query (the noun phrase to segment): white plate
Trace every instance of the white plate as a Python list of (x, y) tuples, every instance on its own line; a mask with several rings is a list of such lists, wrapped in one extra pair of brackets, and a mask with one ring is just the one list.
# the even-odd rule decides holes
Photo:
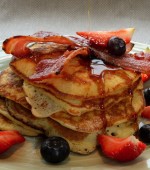
[[(148, 148), (135, 160), (131, 162), (127, 163), (119, 163), (111, 160), (103, 156), (98, 150), (91, 154), (86, 156), (71, 153), (68, 159), (62, 163), (55, 165), (48, 164), (44, 161), (42, 159), (40, 155), (40, 138), (38, 137), (34, 138), (28, 137), (24, 143), (25, 144), (17, 145), (15, 146), (8, 151), (1, 155), (0, 156), (0, 169), (5, 170), (53, 170), (51, 169), (58, 170), (132, 170), (145, 170), (150, 169), (150, 149)], [(6, 55), (3, 51), (0, 51), (0, 70), (2, 70), (7, 67), (11, 57), (10, 55)], [(135, 43), (136, 44), (133, 50), (135, 52), (141, 51), (145, 49), (145, 48), (149, 46), (145, 44)]]

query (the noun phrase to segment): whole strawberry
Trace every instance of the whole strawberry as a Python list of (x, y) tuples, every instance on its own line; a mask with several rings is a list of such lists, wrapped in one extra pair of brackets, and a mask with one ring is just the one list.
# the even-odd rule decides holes
[(146, 145), (137, 139), (136, 140), (135, 136), (131, 136), (126, 138), (119, 138), (112, 136), (103, 135), (99, 135), (98, 137), (98, 141), (101, 147), (103, 153), (108, 157), (118, 161), (124, 162), (131, 161), (135, 159), (145, 150), (146, 146)]

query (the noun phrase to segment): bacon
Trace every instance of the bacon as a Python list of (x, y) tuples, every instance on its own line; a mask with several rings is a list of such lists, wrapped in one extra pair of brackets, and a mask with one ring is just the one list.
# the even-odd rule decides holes
[(18, 58), (27, 57), (31, 55), (32, 55), (32, 51), (27, 47), (28, 44), (34, 42), (52, 42), (62, 44), (66, 44), (74, 47), (79, 45), (74, 41), (70, 39), (72, 38), (68, 39), (70, 38), (64, 36), (60, 36), (60, 35), (49, 32), (40, 32), (38, 33), (37, 33), (32, 36), (15, 36), (5, 40), (3, 43), (3, 49), (6, 53), (11, 54)]
[[(93, 46), (89, 43), (89, 41), (83, 38), (70, 36), (62, 36), (56, 33), (40, 31), (36, 33), (31, 36), (15, 36), (5, 40), (3, 43), (3, 49), (6, 53), (14, 55), (16, 58), (20, 58), (33, 56), (37, 58), (38, 57), (43, 54), (46, 54), (53, 50), (47, 49), (48, 48), (49, 48), (48, 44), (45, 48), (41, 48), (33, 49), (28, 46), (29, 43), (37, 42), (38, 43), (45, 42), (43, 43), (51, 42), (64, 45), (64, 51), (68, 50), (68, 49), (72, 51), (72, 50), (79, 49), (82, 47), (90, 48), (95, 53), (97, 57), (111, 64), (127, 69), (139, 72), (146, 74), (150, 74), (150, 53), (144, 53), (128, 54), (128, 52), (132, 49), (133, 45), (132, 43), (127, 44), (127, 49), (126, 53), (122, 56), (120, 57), (116, 57), (109, 54), (106, 49), (100, 49)], [(69, 53), (69, 57), (68, 57), (68, 53), (66, 52), (59, 61), (55, 61), (52, 65), (59, 65), (57, 70), (60, 70), (66, 62), (66, 58), (71, 58)], [(38, 68), (41, 64), (47, 71), (49, 63), (51, 66), (51, 60), (50, 62), (48, 59), (44, 59), (46, 60), (41, 61), (37, 67)], [(35, 75), (31, 78), (39, 78), (41, 73), (42, 75), (42, 71), (38, 71), (41, 69), (37, 69), (36, 77)], [(50, 70), (51, 73), (57, 71), (54, 68)], [(48, 72), (45, 75), (45, 70), (44, 72), (44, 76), (48, 74)], [(57, 60), (56, 57), (55, 60)], [(62, 52), (63, 54), (63, 49)]]
[(41, 80), (52, 77), (57, 76), (62, 72), (64, 67), (66, 66), (67, 68), (67, 63), (73, 58), (79, 55), (86, 56), (88, 55), (88, 50), (89, 52), (88, 48), (84, 47), (80, 48), (76, 49), (78, 50), (67, 51), (61, 56), (57, 58), (50, 59), (46, 59), (42, 60), (37, 64), (36, 69), (36, 73), (29, 77), (30, 80), (35, 81)]
[(146, 53), (142, 52), (133, 54), (125, 54), (119, 57), (117, 57), (110, 55), (107, 51), (103, 51), (90, 47), (91, 51), (94, 52), (97, 57), (98, 58), (99, 58), (111, 64), (121, 67), (121, 68), (130, 70), (143, 73), (148, 74), (150, 73), (150, 53)]

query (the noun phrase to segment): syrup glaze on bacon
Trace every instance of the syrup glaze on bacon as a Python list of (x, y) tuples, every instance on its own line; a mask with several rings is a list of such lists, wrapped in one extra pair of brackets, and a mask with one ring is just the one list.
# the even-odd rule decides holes
[(64, 52), (64, 54), (63, 55), (58, 57), (58, 58), (51, 59), (47, 59), (41, 60), (41, 61), (37, 63), (36, 69), (36, 73), (31, 76), (30, 79), (33, 81), (39, 80), (56, 76), (61, 72), (67, 63), (68, 62), (73, 58), (77, 56), (78, 55), (87, 56), (88, 54), (88, 49), (85, 47), (81, 48), (80, 48), (76, 50), (68, 51)]
[[(43, 31), (35, 33), (33, 36), (15, 36), (5, 40), (3, 43), (3, 49), (6, 53), (11, 54), (18, 58), (30, 57), (32, 56), (33, 58), (37, 56), (38, 57), (39, 55), (26, 46), (32, 42), (51, 42), (68, 45), (68, 49), (70, 50), (85, 47), (87, 47), (93, 51), (97, 57), (98, 58), (103, 60), (113, 65), (114, 65), (124, 68), (122, 69), (126, 69), (146, 74), (149, 74), (150, 70), (150, 53), (143, 53), (129, 54), (125, 53), (123, 56), (119, 57), (115, 57), (111, 55), (107, 52), (107, 50), (100, 49), (95, 46), (91, 45), (87, 39), (70, 36), (62, 36), (58, 34), (50, 32), (46, 32)], [(134, 44), (130, 43), (129, 42), (129, 47), (128, 51), (130, 51)]]
[(124, 69), (130, 70), (138, 72), (147, 74), (150, 73), (150, 53), (138, 52), (140, 53), (130, 54), (125, 54), (119, 57), (116, 57), (111, 55), (105, 50), (98, 50), (94, 48), (89, 47), (91, 48), (90, 49), (94, 52), (97, 57), (98, 58), (104, 60), (106, 62), (111, 63), (111, 64), (116, 66), (121, 67)]

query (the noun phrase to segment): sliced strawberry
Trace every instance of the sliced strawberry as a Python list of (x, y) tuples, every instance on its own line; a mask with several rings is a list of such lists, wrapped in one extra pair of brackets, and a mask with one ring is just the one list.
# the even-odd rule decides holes
[(79, 32), (75, 32), (79, 35), (89, 40), (90, 40), (90, 42), (103, 47), (106, 47), (108, 43), (108, 41), (111, 37), (116, 36), (122, 38), (125, 42), (126, 44), (130, 43), (132, 37), (135, 29), (133, 28), (125, 28), (127, 29), (122, 29), (114, 31), (95, 31), (87, 32), (89, 31)]
[(21, 143), (25, 141), (25, 138), (17, 131), (0, 131), (0, 153), (2, 153), (9, 149), (10, 147), (18, 143)]
[(130, 161), (135, 159), (143, 152), (146, 147), (146, 145), (137, 139), (136, 140), (135, 136), (131, 136), (126, 138), (119, 138), (111, 136), (101, 135), (98, 136), (98, 141), (104, 154), (108, 157), (118, 161), (125, 162)]
[(145, 118), (150, 119), (150, 106), (146, 106), (141, 114), (141, 116)]
[(149, 75), (147, 74), (141, 73), (143, 83), (144, 82), (145, 82), (149, 80), (150, 78), (150, 73)]

